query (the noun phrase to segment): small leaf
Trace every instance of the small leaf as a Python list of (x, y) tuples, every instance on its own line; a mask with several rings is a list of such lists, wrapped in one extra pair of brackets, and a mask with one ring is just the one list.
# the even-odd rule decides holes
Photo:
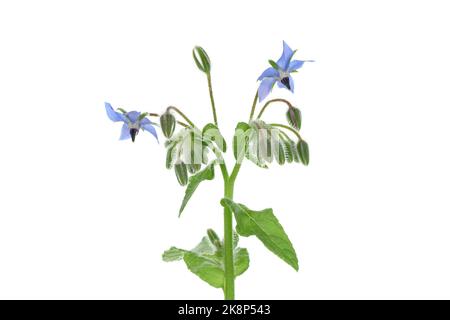
[(242, 274), (248, 269), (249, 265), (249, 257), (248, 250), (244, 248), (236, 248), (234, 252), (234, 264), (235, 268), (234, 273), (235, 277), (236, 277)]
[(203, 139), (213, 141), (222, 152), (226, 152), (227, 147), (225, 139), (223, 137), (220, 132), (218, 128), (215, 124), (210, 123), (206, 125), (205, 126), (202, 131), (202, 135)]
[(222, 243), (216, 232), (212, 229), (208, 229), (207, 232), (208, 237), (210, 241), (217, 249), (221, 249), (222, 247)]
[(224, 284), (224, 272), (221, 265), (220, 261), (219, 261), (213, 257), (197, 254), (193, 252), (187, 252), (184, 256), (184, 260), (189, 270), (193, 273), (212, 286), (216, 288), (223, 288)]
[(183, 259), (184, 255), (186, 251), (175, 247), (171, 247), (171, 248), (165, 251), (162, 256), (163, 260), (163, 261), (168, 262), (177, 261)]
[(297, 144), (297, 148), (299, 156), (299, 157), (302, 163), (306, 166), (309, 164), (309, 147), (306, 141), (302, 140)]
[(272, 209), (267, 209), (260, 211), (253, 211), (241, 204), (236, 203), (229, 199), (225, 198), (221, 200), (222, 205), (233, 211), (237, 222), (236, 231), (242, 236), (248, 237), (249, 236), (254, 235), (271, 251), (291, 266), (298, 271), (298, 260), (294, 249), (290, 241), (283, 228), (273, 213)]
[[(163, 253), (163, 260), (167, 262), (175, 261), (183, 259), (189, 270), (203, 280), (212, 286), (218, 288), (224, 288), (224, 278), (225, 280), (223, 250), (218, 248), (213, 245), (209, 237), (203, 237), (201, 242), (196, 247), (190, 251), (172, 247)], [(249, 258), (247, 249), (239, 248), (235, 247), (233, 252), (234, 260), (235, 277), (239, 276), (247, 270), (249, 265)]]
[(214, 162), (205, 167), (205, 168), (189, 178), (189, 182), (185, 192), (185, 195), (180, 208), (179, 212), (179, 216), (180, 216), (193, 194), (201, 182), (205, 180), (210, 180), (214, 179), (214, 168), (215, 162)]

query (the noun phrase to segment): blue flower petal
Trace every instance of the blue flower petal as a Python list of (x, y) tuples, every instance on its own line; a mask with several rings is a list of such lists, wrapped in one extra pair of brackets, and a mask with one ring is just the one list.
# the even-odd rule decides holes
[(289, 65), (288, 70), (290, 72), (294, 71), (302, 67), (305, 61), (301, 60), (294, 60), (292, 61), (291, 61)]
[(148, 118), (144, 118), (140, 121), (140, 125), (142, 126), (148, 124), (152, 124), (152, 123)]
[(106, 102), (105, 101), (105, 106), (106, 112), (108, 116), (110, 119), (111, 120), (115, 122), (121, 121), (125, 121), (125, 119), (124, 115), (115, 111), (112, 107), (110, 103)]
[(271, 91), (276, 80), (277, 79), (271, 78), (266, 78), (262, 80), (258, 89), (258, 94), (259, 100), (260, 102), (264, 100), (269, 94)]
[(141, 112), (133, 111), (127, 113), (127, 116), (132, 123), (136, 123), (137, 122), (139, 117), (141, 114)]
[(141, 127), (146, 131), (152, 134), (156, 139), (159, 142), (158, 138), (157, 133), (153, 125), (152, 125), (149, 120), (149, 123), (144, 124), (143, 125), (141, 121)]
[(294, 51), (289, 47), (285, 41), (283, 41), (283, 52), (281, 56), (277, 62), (277, 65), (285, 71), (287, 71), (287, 69), (294, 53)]
[(124, 124), (122, 127), (121, 134), (119, 140), (126, 140), (131, 138), (130, 131), (129, 133), (129, 128), (127, 124)]
[(273, 77), (279, 77), (279, 72), (275, 69), (273, 67), (269, 67), (271, 68), (268, 68), (261, 74), (257, 80), (260, 81), (264, 79), (264, 78)]
[(286, 88), (286, 87), (282, 82), (278, 80), (276, 83), (279, 89), (280, 88)]
[(294, 81), (291, 75), (289, 75), (289, 80), (290, 90), (293, 94), (294, 92)]

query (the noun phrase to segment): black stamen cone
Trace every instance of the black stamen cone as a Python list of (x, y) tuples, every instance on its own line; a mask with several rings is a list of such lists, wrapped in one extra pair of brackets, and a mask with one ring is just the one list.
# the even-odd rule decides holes
[(133, 143), (135, 140), (135, 138), (138, 132), (138, 129), (134, 128), (132, 128), (131, 130), (130, 128), (130, 133), (132, 141)]
[(289, 90), (291, 89), (289, 81), (289, 77), (283, 77), (285, 78), (281, 79), (281, 83), (286, 86)]

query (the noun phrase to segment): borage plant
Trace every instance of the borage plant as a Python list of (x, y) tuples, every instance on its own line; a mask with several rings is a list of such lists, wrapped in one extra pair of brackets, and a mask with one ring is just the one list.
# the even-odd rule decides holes
[[(209, 57), (202, 47), (193, 48), (193, 57), (196, 65), (206, 76), (208, 85), (214, 123), (208, 123), (202, 128), (198, 127), (177, 107), (169, 106), (163, 114), (133, 111), (128, 112), (121, 108), (114, 110), (109, 103), (105, 104), (108, 117), (115, 122), (123, 122), (120, 139), (135, 139), (140, 130), (148, 132), (158, 139), (155, 127), (159, 126), (166, 139), (165, 146), (167, 151), (166, 164), (167, 169), (173, 169), (180, 185), (187, 187), (179, 212), (180, 216), (191, 197), (202, 181), (215, 179), (215, 167), (220, 168), (224, 183), (224, 196), (220, 203), (224, 209), (224, 235), (222, 240), (213, 229), (209, 229), (199, 244), (191, 250), (172, 247), (163, 253), (163, 261), (183, 260), (190, 271), (212, 286), (223, 290), (225, 299), (235, 299), (235, 278), (245, 272), (249, 266), (249, 257), (247, 249), (238, 247), (239, 236), (247, 237), (256, 236), (267, 248), (297, 271), (298, 267), (297, 255), (286, 233), (271, 209), (256, 211), (234, 201), (234, 185), (244, 159), (248, 159), (261, 168), (266, 168), (274, 160), (279, 164), (298, 162), (309, 165), (309, 150), (308, 145), (299, 134), (302, 118), (300, 110), (286, 99), (274, 99), (266, 101), (262, 106), (258, 115), (254, 116), (258, 102), (262, 103), (271, 92), (275, 84), (280, 88), (284, 88), (294, 92), (294, 82), (292, 76), (308, 60), (292, 60), (295, 52), (283, 41), (283, 53), (277, 61), (269, 60), (270, 67), (263, 71), (258, 79), (260, 83), (253, 102), (248, 122), (239, 122), (236, 127), (232, 145), (235, 162), (233, 169), (229, 171), (223, 156), (227, 149), (227, 144), (220, 132), (211, 82), (211, 65)], [(283, 103), (286, 107), (287, 124), (272, 123), (261, 119), (267, 108), (276, 103)], [(159, 118), (159, 125), (151, 121), (152, 118)], [(233, 229), (233, 214), (236, 221), (236, 230)]]

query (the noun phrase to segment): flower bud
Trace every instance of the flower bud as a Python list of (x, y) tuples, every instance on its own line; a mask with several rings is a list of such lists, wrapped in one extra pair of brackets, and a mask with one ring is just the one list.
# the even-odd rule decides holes
[(275, 158), (278, 164), (281, 165), (285, 164), (286, 160), (286, 154), (284, 146), (282, 142), (280, 141), (278, 141), (276, 146), (274, 148)]
[(166, 167), (167, 169), (171, 169), (173, 167), (173, 163), (174, 163), (176, 159), (175, 158), (176, 144), (175, 144), (171, 146), (170, 145), (167, 149), (166, 160)]
[(297, 148), (300, 159), (302, 163), (306, 166), (309, 164), (309, 147), (306, 141), (302, 140), (297, 144)]
[(212, 244), (218, 249), (222, 248), (222, 241), (221, 243), (220, 239), (214, 230), (210, 229), (208, 229), (207, 232), (208, 237)]
[(182, 162), (175, 164), (174, 167), (177, 178), (181, 186), (185, 186), (188, 182), (188, 176), (187, 169), (186, 165)]
[(165, 113), (160, 116), (160, 121), (161, 129), (163, 133), (166, 138), (171, 138), (175, 130), (176, 125), (176, 121), (175, 117), (170, 111), (166, 111)]
[(209, 57), (206, 52), (202, 47), (196, 46), (193, 50), (193, 57), (196, 64), (198, 68), (202, 71), (206, 73), (209, 73), (211, 69), (211, 66)]
[(301, 124), (301, 113), (299, 109), (294, 107), (289, 107), (286, 114), (287, 120), (290, 126), (296, 129), (296, 130), (300, 130)]

